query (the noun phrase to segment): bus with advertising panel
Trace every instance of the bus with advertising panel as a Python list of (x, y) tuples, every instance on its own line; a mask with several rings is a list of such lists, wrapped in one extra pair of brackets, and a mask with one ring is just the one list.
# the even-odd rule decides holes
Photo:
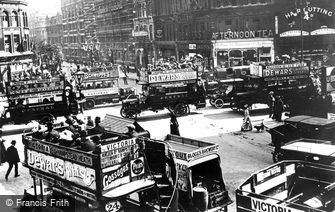
[[(33, 177), (34, 186), (32, 188), (25, 190), (25, 200), (38, 199), (44, 199), (47, 203), (47, 207), (52, 209), (52, 211), (116, 211), (163, 211), (165, 207), (170, 207), (176, 194), (173, 183), (169, 181), (165, 171), (167, 167), (173, 166), (174, 162), (172, 157), (168, 157), (164, 153), (165, 145), (155, 146), (156, 148), (148, 150), (146, 146), (150, 146), (147, 140), (145, 145), (143, 140), (129, 135), (125, 133), (119, 133), (105, 130), (102, 134), (89, 134), (81, 138), (86, 141), (91, 138), (93, 140), (98, 139), (100, 144), (91, 149), (85, 149), (84, 146), (73, 141), (73, 145), (64, 145), (64, 141), (60, 138), (51, 142), (44, 138), (39, 136), (41, 132), (35, 132), (22, 135), (24, 147), (24, 166), (28, 168), (31, 176)], [(161, 160), (156, 160), (155, 164), (158, 170), (163, 170), (159, 173), (153, 173), (148, 165), (147, 159), (152, 153), (157, 155), (157, 151)], [(56, 206), (52, 204), (51, 200), (56, 198), (64, 198), (73, 204), (66, 207)], [(67, 131), (67, 125), (53, 129), (60, 133)], [(49, 188), (49, 193), (43, 193), (44, 188)], [(146, 131), (138, 136), (148, 136)], [(45, 131), (42, 133), (49, 133)]]
[(84, 109), (92, 109), (96, 105), (107, 103), (117, 103), (119, 100), (119, 85), (118, 83), (119, 73), (117, 69), (110, 69), (108, 70), (92, 72), (85, 72), (84, 79), (82, 85), (82, 92), (86, 98), (86, 102), (84, 104)]
[(26, 123), (32, 120), (38, 120), (42, 121), (50, 118), (72, 114), (76, 114), (80, 111), (79, 104), (82, 97), (77, 89), (71, 88), (63, 76), (58, 75), (47, 79), (33, 79), (22, 81), (11, 81), (5, 83), (6, 89), (6, 95), (8, 100), (8, 104), (2, 117), (1, 118), (1, 125), (11, 122), (18, 123)]
[(162, 70), (153, 70), (149, 73), (145, 82), (140, 82), (143, 93), (135, 98), (127, 99), (122, 101), (122, 107), (120, 112), (122, 117), (131, 118), (137, 117), (142, 111), (147, 110), (157, 111), (166, 108), (173, 112), (178, 116), (187, 114), (190, 112), (189, 105), (192, 104), (198, 108), (205, 107), (205, 91), (202, 85), (199, 85), (197, 71), (191, 68), (182, 68), (184, 69)]

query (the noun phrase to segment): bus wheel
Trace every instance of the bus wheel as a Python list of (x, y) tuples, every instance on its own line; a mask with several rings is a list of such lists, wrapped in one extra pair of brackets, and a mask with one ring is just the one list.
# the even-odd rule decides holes
[(90, 109), (94, 108), (95, 104), (94, 100), (86, 100), (88, 101), (84, 102), (84, 109)]
[(125, 117), (127, 118), (134, 119), (137, 117), (137, 112), (134, 110), (127, 110), (125, 113)]
[(180, 103), (176, 105), (174, 109), (174, 112), (176, 116), (181, 116), (187, 114), (187, 105), (184, 104), (184, 103)]
[(223, 108), (224, 104), (224, 102), (221, 98), (217, 98), (219, 99), (216, 99), (214, 103), (216, 108), (219, 109)]

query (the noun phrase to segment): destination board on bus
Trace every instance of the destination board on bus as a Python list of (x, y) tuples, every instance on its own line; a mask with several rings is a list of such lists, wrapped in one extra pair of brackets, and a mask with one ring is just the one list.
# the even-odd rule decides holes
[(118, 70), (109, 70), (111, 71), (91, 72), (85, 73), (84, 77), (84, 81), (90, 80), (112, 78), (117, 78), (119, 77), (119, 73)]
[(171, 82), (178, 81), (192, 80), (196, 80), (197, 78), (197, 72), (190, 68), (186, 68), (188, 69), (179, 69), (163, 71), (154, 71), (149, 75), (148, 76), (148, 82), (151, 83)]
[(136, 141), (136, 138), (130, 138), (132, 139), (123, 140), (104, 145), (101, 146), (101, 167), (104, 173), (107, 169), (106, 168), (122, 163), (126, 158), (131, 156), (134, 157), (134, 152), (137, 152), (139, 147)]
[(6, 88), (8, 96), (9, 95), (19, 95), (35, 93), (47, 92), (63, 90), (64, 88), (64, 82), (60, 80), (53, 81), (49, 80), (35, 80), (31, 81), (25, 81), (13, 82), (7, 83)]

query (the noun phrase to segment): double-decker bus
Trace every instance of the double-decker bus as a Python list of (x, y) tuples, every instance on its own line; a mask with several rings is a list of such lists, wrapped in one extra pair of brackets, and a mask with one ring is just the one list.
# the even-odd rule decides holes
[(86, 102), (83, 105), (85, 109), (92, 109), (95, 105), (99, 105), (107, 103), (115, 103), (119, 102), (120, 97), (119, 92), (119, 85), (118, 83), (119, 73), (116, 66), (105, 70), (99, 71), (89, 72), (85, 72), (84, 79), (82, 85), (82, 92), (86, 98)]

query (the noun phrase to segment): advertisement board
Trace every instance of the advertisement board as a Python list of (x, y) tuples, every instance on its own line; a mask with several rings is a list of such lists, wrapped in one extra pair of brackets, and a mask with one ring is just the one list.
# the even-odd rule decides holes
[(101, 161), (101, 168), (104, 169), (109, 167), (114, 166), (123, 162), (130, 156), (132, 156), (133, 158), (135, 151), (136, 153), (139, 147), (136, 141), (136, 138), (132, 138), (130, 139), (124, 140), (117, 142), (115, 142), (101, 146), (101, 155), (100, 153)]
[(119, 166), (115, 166), (115, 169), (110, 171), (106, 173), (103, 173), (102, 178), (102, 190), (105, 191), (119, 186), (130, 182), (130, 166), (129, 162), (128, 162)]
[(84, 77), (84, 81), (91, 80), (111, 78), (117, 78), (119, 77), (119, 73), (117, 69), (114, 70), (106, 71), (93, 72), (85, 73)]
[(64, 82), (59, 80), (58, 81), (44, 80), (36, 80), (32, 81), (26, 81), (12, 82), (8, 84), (7, 84), (6, 88), (8, 96), (9, 95), (18, 95), (34, 93), (48, 92), (55, 91), (63, 90), (64, 88)]
[(149, 75), (148, 76), (148, 82), (151, 83), (171, 82), (176, 81), (196, 80), (197, 78), (197, 72), (192, 69), (175, 69), (177, 70), (160, 71), (156, 71)]
[(95, 170), (75, 163), (58, 158), (42, 153), (32, 150), (27, 149), (27, 158), (26, 162), (28, 167), (34, 169), (39, 170), (46, 173), (54, 176), (74, 183), (78, 185), (87, 187), (87, 188), (92, 190), (96, 190), (96, 177)]
[(309, 69), (307, 65), (304, 63), (296, 63), (292, 64), (287, 64), (275, 65), (267, 66), (262, 72), (262, 76), (269, 79), (265, 79), (266, 81), (273, 80), (278, 80), (293, 79), (297, 79), (302, 78), (298, 76), (301, 76), (308, 77), (309, 73)]

